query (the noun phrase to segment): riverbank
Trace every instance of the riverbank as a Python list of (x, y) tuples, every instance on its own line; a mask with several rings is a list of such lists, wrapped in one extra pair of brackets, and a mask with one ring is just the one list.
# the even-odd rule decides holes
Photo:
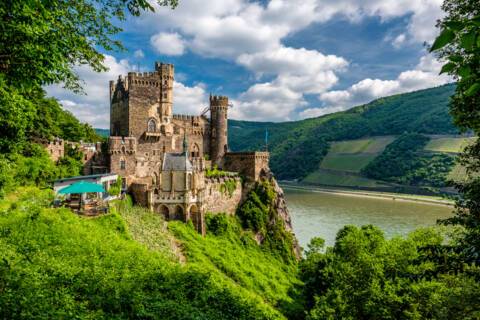
[(353, 190), (333, 188), (324, 187), (310, 186), (286, 182), (280, 182), (281, 188), (287, 188), (314, 192), (334, 194), (355, 197), (369, 198), (382, 199), (388, 199), (394, 201), (402, 201), (415, 202), (454, 207), (455, 202), (453, 200), (440, 197), (409, 194), (391, 193), (368, 191)]

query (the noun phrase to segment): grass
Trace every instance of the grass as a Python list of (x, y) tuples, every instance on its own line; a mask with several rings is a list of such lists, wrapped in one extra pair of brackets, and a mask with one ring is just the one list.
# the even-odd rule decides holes
[[(234, 279), (241, 279), (237, 265), (225, 266), (231, 272), (222, 278), (205, 264), (192, 262), (184, 265), (179, 264), (170, 251), (170, 241), (172, 234), (166, 228), (162, 219), (140, 208), (118, 206), (112, 213), (94, 218), (81, 217), (64, 208), (55, 209), (49, 207), (53, 197), (50, 191), (36, 188), (22, 188), (0, 201), (0, 314), (0, 318), (53, 319), (65, 318), (76, 319), (285, 319), (281, 313), (265, 301), (270, 299), (270, 294), (265, 298), (250, 289), (240, 287)], [(258, 250), (253, 256), (257, 260), (265, 259), (262, 271), (266, 279), (270, 270), (267, 265), (272, 262), (272, 270), (279, 270), (279, 265), (266, 254), (262, 258)], [(226, 241), (220, 243), (233, 252), (241, 252), (240, 242), (230, 244)], [(181, 225), (194, 238), (203, 239), (186, 225)], [(272, 276), (280, 278), (279, 283), (284, 284), (279, 273), (273, 271)], [(242, 257), (246, 266), (250, 262), (245, 253)], [(256, 264), (249, 272), (255, 275)], [(223, 249), (219, 246), (217, 253), (221, 256)], [(245, 278), (250, 274), (245, 269)], [(278, 281), (273, 277), (271, 282)]]
[(376, 137), (373, 137), (361, 139), (343, 141), (333, 142), (330, 148), (329, 153), (344, 153), (349, 154), (366, 153), (370, 153), (377, 154), (383, 151), (385, 147), (396, 138), (393, 136), (380, 136)]
[(313, 184), (330, 186), (351, 187), (369, 187), (373, 188), (384, 187), (386, 183), (379, 182), (375, 180), (365, 178), (352, 173), (345, 172), (339, 171), (337, 172), (319, 169), (313, 173), (307, 176), (302, 182)]
[(167, 224), (161, 215), (150, 211), (146, 208), (131, 205), (128, 201), (117, 201), (111, 206), (111, 210), (121, 216), (127, 225), (130, 236), (136, 241), (144, 245), (150, 250), (156, 251), (162, 253), (166, 259), (173, 261), (182, 261), (183, 257), (176, 244), (175, 238), (173, 236), (167, 229)]
[(464, 137), (432, 137), (428, 144), (425, 146), (424, 150), (433, 152), (454, 153), (460, 153), (467, 146), (473, 142), (477, 138), (473, 137), (466, 138)]
[(395, 136), (379, 136), (360, 139), (334, 142), (331, 145), (328, 153), (320, 164), (320, 168), (306, 177), (303, 182), (314, 184), (334, 186), (361, 187), (378, 187), (384, 185), (376, 181), (362, 177), (357, 174), (374, 159), (379, 154), (384, 150), (386, 146), (394, 140)]
[(261, 297), (269, 304), (287, 314), (295, 311), (296, 305), (289, 293), (302, 284), (296, 277), (298, 266), (285, 264), (280, 258), (274, 256), (255, 243), (252, 232), (244, 232), (235, 217), (228, 217), (229, 221), (228, 231), (221, 235), (214, 235), (208, 232), (204, 238), (186, 224), (178, 222), (169, 222), (169, 228), (174, 234), (177, 239), (181, 241), (188, 264), (196, 266), (223, 281), (230, 282), (234, 285), (247, 290)]
[(358, 172), (367, 165), (371, 161), (377, 156), (374, 154), (331, 154), (329, 153), (324, 159), (321, 164), (321, 169), (329, 169), (334, 170), (354, 172)]

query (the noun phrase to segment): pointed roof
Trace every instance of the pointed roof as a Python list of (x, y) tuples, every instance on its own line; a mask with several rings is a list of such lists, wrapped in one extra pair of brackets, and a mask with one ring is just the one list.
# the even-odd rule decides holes
[(193, 167), (188, 157), (187, 153), (165, 153), (165, 154), (162, 165), (162, 171), (193, 171)]

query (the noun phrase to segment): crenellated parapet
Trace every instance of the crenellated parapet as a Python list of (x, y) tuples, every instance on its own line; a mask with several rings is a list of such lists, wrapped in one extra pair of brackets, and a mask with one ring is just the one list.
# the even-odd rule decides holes
[(229, 101), (227, 96), (215, 95), (211, 95), (209, 101), (210, 99), (210, 106), (228, 108)]
[(111, 136), (109, 139), (109, 153), (110, 155), (119, 154), (135, 154), (137, 150), (137, 140), (133, 137), (117, 137)]
[(252, 181), (258, 181), (263, 173), (270, 171), (269, 166), (269, 160), (270, 156), (268, 152), (229, 152), (225, 154), (224, 165), (224, 169), (230, 171), (238, 172), (244, 176), (248, 179)]

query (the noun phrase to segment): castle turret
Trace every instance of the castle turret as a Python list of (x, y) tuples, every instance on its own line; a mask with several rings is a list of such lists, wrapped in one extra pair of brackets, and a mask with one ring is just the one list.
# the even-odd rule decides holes
[(165, 123), (169, 123), (172, 117), (173, 95), (174, 69), (174, 67), (172, 64), (168, 64), (157, 62), (155, 64), (155, 70), (159, 73), (161, 83), (160, 88), (160, 95), (159, 99), (160, 103), (160, 110), (161, 122)]
[(210, 96), (211, 127), (211, 157), (212, 163), (218, 165), (220, 168), (222, 165), (222, 161), (225, 154), (228, 150), (228, 134), (227, 130), (228, 126), (228, 117), (227, 113), (228, 109), (228, 97), (224, 96)]

